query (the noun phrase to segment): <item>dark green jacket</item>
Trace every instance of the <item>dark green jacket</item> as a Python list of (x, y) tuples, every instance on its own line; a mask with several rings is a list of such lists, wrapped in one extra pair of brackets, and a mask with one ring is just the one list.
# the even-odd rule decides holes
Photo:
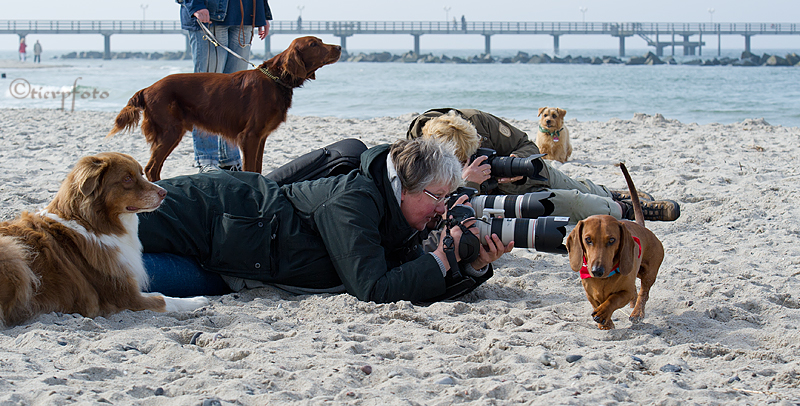
[(407, 223), (389, 183), (386, 167), (388, 144), (367, 150), (361, 157), (361, 168), (346, 175), (280, 186), (273, 181), (254, 173), (221, 171), (162, 180), (158, 184), (169, 191), (165, 201), (157, 211), (140, 215), (139, 235), (145, 252), (165, 252), (195, 257), (206, 270), (236, 277), (305, 288), (329, 288), (343, 285), (349, 293), (364, 301), (389, 302), (401, 300), (424, 301), (445, 293), (445, 280), (435, 259), (421, 250), (416, 230)]
[[(473, 109), (463, 109), (441, 108), (429, 110), (415, 118), (410, 125), (406, 137), (410, 139), (422, 136), (422, 127), (431, 119), (445, 114), (452, 110), (474, 125), (481, 139), (481, 147), (494, 149), (500, 157), (513, 155), (523, 158), (540, 153), (538, 148), (528, 137), (526, 133), (503, 120), (489, 113)], [(549, 183), (545, 181), (526, 179), (522, 184), (502, 184), (497, 187), (502, 194), (521, 194), (541, 190), (549, 187)], [(547, 165), (543, 165), (542, 177), (548, 178)]]

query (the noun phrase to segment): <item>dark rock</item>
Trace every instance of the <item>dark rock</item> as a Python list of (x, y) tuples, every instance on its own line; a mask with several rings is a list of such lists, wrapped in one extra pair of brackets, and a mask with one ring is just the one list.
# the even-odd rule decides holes
[(644, 65), (647, 60), (645, 57), (631, 57), (626, 63), (626, 65)]
[(770, 66), (791, 66), (791, 64), (785, 59), (781, 57), (776, 55), (771, 55), (763, 64), (763, 65)]

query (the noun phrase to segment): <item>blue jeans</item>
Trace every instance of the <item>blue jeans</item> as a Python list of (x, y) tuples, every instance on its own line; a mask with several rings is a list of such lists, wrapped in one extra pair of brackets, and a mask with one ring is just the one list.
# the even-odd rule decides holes
[[(194, 65), (194, 72), (234, 73), (248, 68), (248, 64), (232, 55), (220, 47), (215, 46), (208, 40), (204, 40), (205, 31), (187, 31), (190, 43)], [(196, 166), (200, 167), (207, 165), (241, 167), (241, 157), (238, 147), (216, 135), (194, 127), (192, 132)], [(249, 59), (250, 48), (249, 44), (252, 34), (252, 26), (223, 26), (212, 24), (209, 28), (221, 45), (224, 45), (244, 58)]]
[(145, 269), (150, 279), (149, 291), (175, 297), (212, 296), (227, 294), (233, 292), (219, 274), (203, 270), (194, 258), (165, 253), (143, 253), (143, 260)]

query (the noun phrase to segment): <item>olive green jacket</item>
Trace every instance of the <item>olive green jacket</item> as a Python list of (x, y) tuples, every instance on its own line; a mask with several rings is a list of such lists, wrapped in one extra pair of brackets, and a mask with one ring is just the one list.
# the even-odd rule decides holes
[(387, 302), (402, 300), (423, 302), (446, 293), (445, 279), (434, 257), (422, 252), (416, 230), (405, 220), (388, 179), (386, 161), (389, 145), (368, 149), (361, 157), (361, 167), (350, 174), (282, 186), (256, 173), (218, 171), (163, 180), (158, 184), (169, 191), (165, 201), (157, 211), (140, 215), (139, 235), (145, 252), (167, 252), (196, 258), (204, 269), (224, 275), (298, 287), (323, 289), (344, 285), (347, 292), (364, 301)]
[[(473, 109), (463, 109), (441, 108), (429, 110), (415, 118), (410, 125), (407, 134), (407, 138), (412, 139), (422, 136), (422, 129), (428, 120), (446, 114), (451, 110), (455, 111), (474, 125), (481, 139), (481, 147), (494, 149), (499, 156), (509, 156), (513, 154), (518, 157), (522, 158), (541, 153), (538, 148), (528, 137), (526, 133), (503, 120), (489, 113)], [(499, 184), (498, 189), (501, 194), (522, 194), (549, 188), (549, 182), (525, 178), (524, 182), (509, 184)], [(548, 178), (547, 170), (548, 166), (543, 164), (542, 176)], [(477, 185), (467, 185), (478, 189)]]

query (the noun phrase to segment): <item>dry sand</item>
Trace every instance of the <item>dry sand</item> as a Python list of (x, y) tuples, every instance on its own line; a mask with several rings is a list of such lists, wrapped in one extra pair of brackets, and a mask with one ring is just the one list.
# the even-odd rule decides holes
[[(568, 121), (575, 149), (572, 161), (558, 167), (572, 176), (584, 176), (617, 189), (625, 186), (615, 162), (625, 161), (639, 189), (681, 202), (682, 215), (679, 221), (646, 223), (663, 242), (667, 254), (651, 294), (644, 323), (634, 326), (627, 320), (628, 308), (615, 312), (616, 331), (598, 331), (577, 275), (569, 269), (567, 257), (518, 249), (497, 261), (497, 275), (462, 301), (418, 307), (407, 302), (380, 304), (360, 302), (350, 295), (291, 296), (271, 287), (211, 298), (211, 305), (190, 313), (123, 312), (109, 317), (91, 319), (69, 314), (45, 314), (22, 326), (0, 330), (0, 405), (95, 403), (158, 405), (269, 404), (445, 405), (454, 404), (740, 404), (800, 404), (800, 282), (800, 128), (775, 127), (759, 119), (727, 125), (696, 125), (637, 113), (632, 119), (613, 119), (607, 122)], [(38, 210), (49, 202), (69, 168), (81, 156), (109, 150), (130, 153), (144, 164), (149, 154), (140, 132), (105, 139), (114, 113), (0, 109), (0, 219), (8, 220), (23, 210)], [(266, 142), (265, 173), (306, 152), (346, 137), (360, 138), (370, 146), (403, 137), (411, 115), (365, 120), (291, 116)], [(165, 164), (164, 177), (192, 173), (191, 137), (187, 137)], [(509, 120), (526, 131), (537, 127), (534, 121)]]

